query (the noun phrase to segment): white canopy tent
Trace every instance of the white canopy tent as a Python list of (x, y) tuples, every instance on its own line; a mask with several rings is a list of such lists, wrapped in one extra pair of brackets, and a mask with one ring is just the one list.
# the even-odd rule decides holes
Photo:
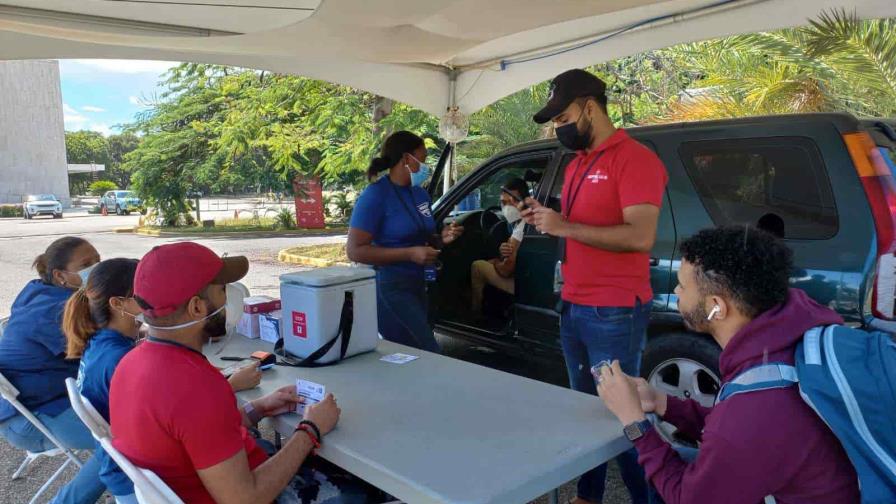
[(896, 17), (896, 1), (892, 0), (0, 0), (0, 59), (77, 58), (144, 59), (216, 63), (295, 74), (353, 86), (439, 114), (452, 104), (469, 114), (509, 94), (566, 70), (673, 44), (727, 35), (801, 25), (823, 11), (842, 8), (863, 18)]

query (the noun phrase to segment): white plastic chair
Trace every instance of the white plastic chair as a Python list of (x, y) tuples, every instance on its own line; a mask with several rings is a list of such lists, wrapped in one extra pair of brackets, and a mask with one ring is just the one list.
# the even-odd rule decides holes
[[(250, 292), (247, 286), (240, 282), (235, 282), (226, 285), (226, 292), (227, 302), (226, 309), (228, 314), (241, 314), (243, 311), (243, 299), (250, 296)], [(239, 317), (235, 317), (235, 322), (226, 326), (228, 335), (236, 331), (236, 327)]]
[(226, 306), (226, 311), (228, 320), (225, 326), (226, 332), (224, 336), (212, 340), (209, 344), (209, 350), (215, 355), (220, 355), (226, 347), (232, 337), (237, 331), (237, 326), (239, 318), (243, 311), (243, 304), (244, 298), (249, 297), (250, 293), (249, 288), (240, 282), (235, 282), (226, 285), (225, 289), (227, 301)]
[(140, 468), (133, 464), (113, 446), (110, 426), (86, 398), (81, 395), (74, 379), (68, 378), (65, 382), (70, 401), (75, 412), (107, 453), (133, 482), (137, 499), (142, 504), (184, 504), (182, 500), (152, 471)]
[(34, 452), (26, 451), (26, 458), (13, 475), (11, 479), (18, 479), (32, 463), (42, 458), (53, 457), (64, 455), (68, 458), (40, 488), (28, 503), (33, 504), (53, 483), (72, 462), (81, 468), (82, 462), (77, 457), (74, 451), (66, 448), (57, 437), (53, 435), (45, 425), (17, 399), (19, 392), (5, 376), (0, 373), (0, 397), (8, 401), (23, 416), (54, 444), (56, 448), (40, 452)]

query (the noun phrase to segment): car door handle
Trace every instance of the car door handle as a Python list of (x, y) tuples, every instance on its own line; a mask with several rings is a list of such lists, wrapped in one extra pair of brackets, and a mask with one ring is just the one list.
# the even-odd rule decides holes
[(651, 267), (658, 266), (659, 266), (660, 262), (660, 259), (656, 257), (650, 257), (649, 264)]

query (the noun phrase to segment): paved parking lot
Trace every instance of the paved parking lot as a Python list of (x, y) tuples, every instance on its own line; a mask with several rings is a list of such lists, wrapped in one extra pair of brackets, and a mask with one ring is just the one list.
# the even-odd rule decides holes
[[(129, 234), (117, 234), (112, 231), (115, 227), (134, 226), (139, 216), (90, 216), (74, 213), (60, 220), (46, 219), (0, 219), (0, 275), (6, 287), (0, 289), (0, 317), (8, 316), (10, 306), (21, 287), (36, 276), (30, 266), (34, 258), (54, 240), (65, 235), (80, 236), (90, 241), (104, 258), (119, 257), (140, 257), (156, 245), (186, 239), (182, 238), (155, 238)], [(344, 241), (344, 236), (314, 237), (285, 237), (230, 236), (222, 238), (204, 238), (196, 240), (218, 252), (249, 257), (251, 266), (246, 282), (254, 293), (279, 296), (279, 275), (298, 268), (293, 265), (285, 265), (275, 260), (279, 249), (297, 245)], [(561, 359), (547, 357), (512, 358), (502, 354), (444, 337), (439, 338), (447, 355), (521, 375), (565, 386), (565, 372)], [(9, 478), (21, 462), (23, 454), (0, 439), (0, 503), (25, 503), (59, 465), (62, 460), (45, 460), (34, 466), (24, 479), (12, 482)], [(611, 475), (604, 504), (622, 504), (630, 501), (615, 470), (611, 464)], [(572, 497), (573, 485), (566, 485), (560, 500), (565, 502)], [(69, 481), (73, 471), (69, 470), (61, 481)], [(55, 495), (56, 486), (47, 495)], [(50, 497), (46, 497), (39, 502), (48, 502)]]

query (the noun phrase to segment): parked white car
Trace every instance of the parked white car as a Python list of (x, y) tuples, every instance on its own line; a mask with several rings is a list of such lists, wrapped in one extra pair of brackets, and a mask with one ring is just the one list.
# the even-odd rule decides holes
[(54, 194), (34, 194), (27, 196), (23, 206), (23, 215), (25, 219), (31, 219), (35, 216), (44, 215), (51, 215), (57, 219), (63, 217), (62, 205), (58, 200)]

